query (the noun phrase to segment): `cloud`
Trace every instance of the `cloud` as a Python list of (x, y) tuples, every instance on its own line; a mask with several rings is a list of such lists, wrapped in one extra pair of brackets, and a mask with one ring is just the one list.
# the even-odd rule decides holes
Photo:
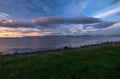
[(97, 18), (87, 17), (73, 18), (68, 18), (54, 17), (39, 17), (41, 18), (33, 19), (32, 18), (32, 23), (40, 26), (44, 26), (57, 25), (62, 25), (67, 24), (65, 25), (74, 24), (88, 24), (101, 22), (100, 19)]
[(100, 29), (95, 31), (90, 30), (92, 31), (88, 31), (88, 34), (93, 35), (120, 35), (120, 22), (118, 22), (114, 24), (113, 25), (108, 27), (108, 28), (104, 29)]
[(52, 33), (45, 32), (39, 29), (33, 28), (14, 28), (4, 27), (0, 27), (1, 31), (0, 32), (0, 37), (20, 37), (33, 36), (42, 36), (47, 35)]
[(59, 25), (63, 25), (78, 24), (89, 24), (101, 22), (98, 18), (87, 17), (73, 18), (63, 18), (55, 16), (56, 17), (52, 16), (54, 17), (42, 17), (34, 19), (31, 20), (31, 22), (27, 21), (23, 22), (25, 21), (19, 22), (18, 20), (18, 22), (11, 19), (6, 20), (4, 19), (0, 19), (0, 26), (4, 27), (17, 28), (21, 27), (22, 28), (36, 28), (37, 26), (45, 28), (46, 26), (48, 28), (59, 27)]
[[(101, 23), (87, 24), (79, 24), (75, 25), (77, 24), (71, 25), (62, 25), (56, 29), (54, 30), (56, 31), (49, 29), (46, 31), (52, 31), (54, 35), (84, 35), (88, 34), (89, 36), (89, 34), (93, 35), (97, 34), (95, 35), (99, 34), (98, 35), (100, 34), (96, 32), (99, 32), (105, 30), (113, 26), (118, 22), (99, 22)], [(117, 26), (113, 27), (115, 28)], [(102, 34), (104, 35), (103, 32)]]
[[(80, 16), (82, 14), (83, 10), (85, 10), (90, 2), (90, 0), (83, 0), (79, 1), (75, 0), (72, 0), (70, 4), (70, 5), (65, 6), (65, 8), (63, 10), (63, 16), (72, 17), (76, 16)], [(69, 10), (69, 11), (68, 12), (68, 10)]]
[(116, 14), (116, 15), (120, 15), (120, 12)]
[(2, 24), (0, 24), (0, 26), (4, 27), (15, 28), (20, 28), (18, 27), (25, 28), (35, 28), (35, 26), (33, 24), (29, 23), (16, 22), (12, 23)]
[(116, 23), (118, 22), (103, 22), (99, 23), (91, 26), (94, 28), (99, 29), (104, 29), (109, 27), (115, 24)]
[(119, 2), (120, 2), (120, 0), (111, 0), (113, 1), (109, 4), (111, 5), (115, 4)]
[(118, 8), (115, 8), (111, 10), (101, 13), (93, 17), (98, 18), (105, 18), (112, 15), (116, 15), (116, 14), (120, 13), (120, 7), (116, 7)]
[(118, 22), (101, 22), (99, 23), (92, 24), (84, 25), (84, 30), (88, 31), (87, 32), (91, 31), (89, 32), (96, 31), (97, 34), (97, 31), (102, 30), (104, 30), (111, 27), (112, 26)]
[[(23, 34), (36, 33), (38, 32), (39, 33), (50, 35), (79, 35), (84, 34), (86, 33), (89, 27), (91, 27), (95, 29), (99, 29), (106, 28), (112, 25), (113, 24), (115, 23), (113, 22), (103, 22), (101, 21), (97, 18), (88, 17), (74, 18), (69, 18), (53, 17), (39, 17), (41, 18), (32, 19), (32, 21), (30, 22), (17, 22), (13, 20), (0, 20), (0, 26), (2, 27), (15, 28), (18, 30), (12, 30), (12, 32), (18, 32)], [(86, 27), (87, 29), (85, 29), (85, 25), (87, 25)], [(34, 29), (29, 29), (32, 28)], [(18, 29), (19, 28), (21, 29)], [(10, 31), (11, 33), (11, 30)]]
[(55, 16), (56, 17), (42, 17), (34, 19), (33, 18), (31, 22), (21, 21), (23, 22), (17, 22), (13, 20), (10, 19), (8, 20), (1, 19), (0, 22), (1, 29), (2, 28), (14, 28), (14, 30), (10, 30), (8, 29), (3, 31), (8, 32), (9, 32), (13, 34), (14, 32), (17, 33), (17, 31), (20, 35), (25, 36), (23, 35), (29, 36), (29, 34), (40, 35), (82, 35), (91, 33), (92, 31), (96, 31), (97, 34), (97, 31), (103, 30), (109, 28), (111, 26), (112, 26), (118, 22), (104, 22), (97, 18), (88, 17), (74, 18), (63, 18)]
[(12, 17), (8, 14), (3, 12), (0, 12), (0, 19), (5, 18), (3, 19), (8, 19)]
[(21, 27), (26, 28), (34, 28), (36, 26), (34, 25), (30, 22), (17, 22), (11, 19), (6, 20), (4, 19), (0, 19), (0, 26), (3, 27), (16, 28), (20, 28), (18, 27), (23, 28)]
[(13, 21), (15, 20), (9, 19), (7, 20), (0, 18), (0, 24), (7, 24), (15, 22)]

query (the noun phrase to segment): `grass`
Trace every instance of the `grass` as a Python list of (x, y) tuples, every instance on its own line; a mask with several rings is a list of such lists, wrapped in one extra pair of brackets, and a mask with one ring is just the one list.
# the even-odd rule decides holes
[(45, 56), (36, 55), (23, 57), (5, 58), (1, 58), (0, 61), (0, 79), (120, 79), (120, 47), (118, 46), (105, 46), (98, 48), (94, 48), (78, 49), (70, 51), (70, 50), (62, 52), (54, 53), (52, 55), (52, 53)]

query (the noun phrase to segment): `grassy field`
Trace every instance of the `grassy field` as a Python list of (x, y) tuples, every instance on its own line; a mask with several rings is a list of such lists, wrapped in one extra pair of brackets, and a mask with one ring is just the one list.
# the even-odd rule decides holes
[(67, 50), (63, 52), (60, 52), (41, 56), (39, 55), (28, 56), (22, 57), (4, 58), (0, 58), (0, 79), (120, 79), (120, 47), (118, 46), (102, 46), (104, 47), (96, 48), (90, 48), (71, 50), (73, 51)]

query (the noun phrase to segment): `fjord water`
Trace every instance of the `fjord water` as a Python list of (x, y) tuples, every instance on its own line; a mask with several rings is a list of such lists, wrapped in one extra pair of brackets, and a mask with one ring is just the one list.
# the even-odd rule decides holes
[(95, 44), (99, 42), (115, 41), (120, 41), (120, 37), (118, 36), (45, 36), (43, 37), (33, 37), (17, 38), (1, 38), (0, 41), (0, 52), (4, 54), (9, 54), (7, 53), (11, 54), (15, 52), (22, 53), (27, 52), (40, 51), (47, 50), (51, 50), (66, 47), (64, 46), (79, 47), (83, 45)]

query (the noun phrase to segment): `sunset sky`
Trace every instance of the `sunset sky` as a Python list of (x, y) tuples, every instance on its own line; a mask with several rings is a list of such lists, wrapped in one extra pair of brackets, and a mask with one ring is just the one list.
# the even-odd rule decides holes
[(36, 36), (55, 35), (120, 35), (120, 0), (0, 0), (0, 38), (5, 37), (19, 37)]

